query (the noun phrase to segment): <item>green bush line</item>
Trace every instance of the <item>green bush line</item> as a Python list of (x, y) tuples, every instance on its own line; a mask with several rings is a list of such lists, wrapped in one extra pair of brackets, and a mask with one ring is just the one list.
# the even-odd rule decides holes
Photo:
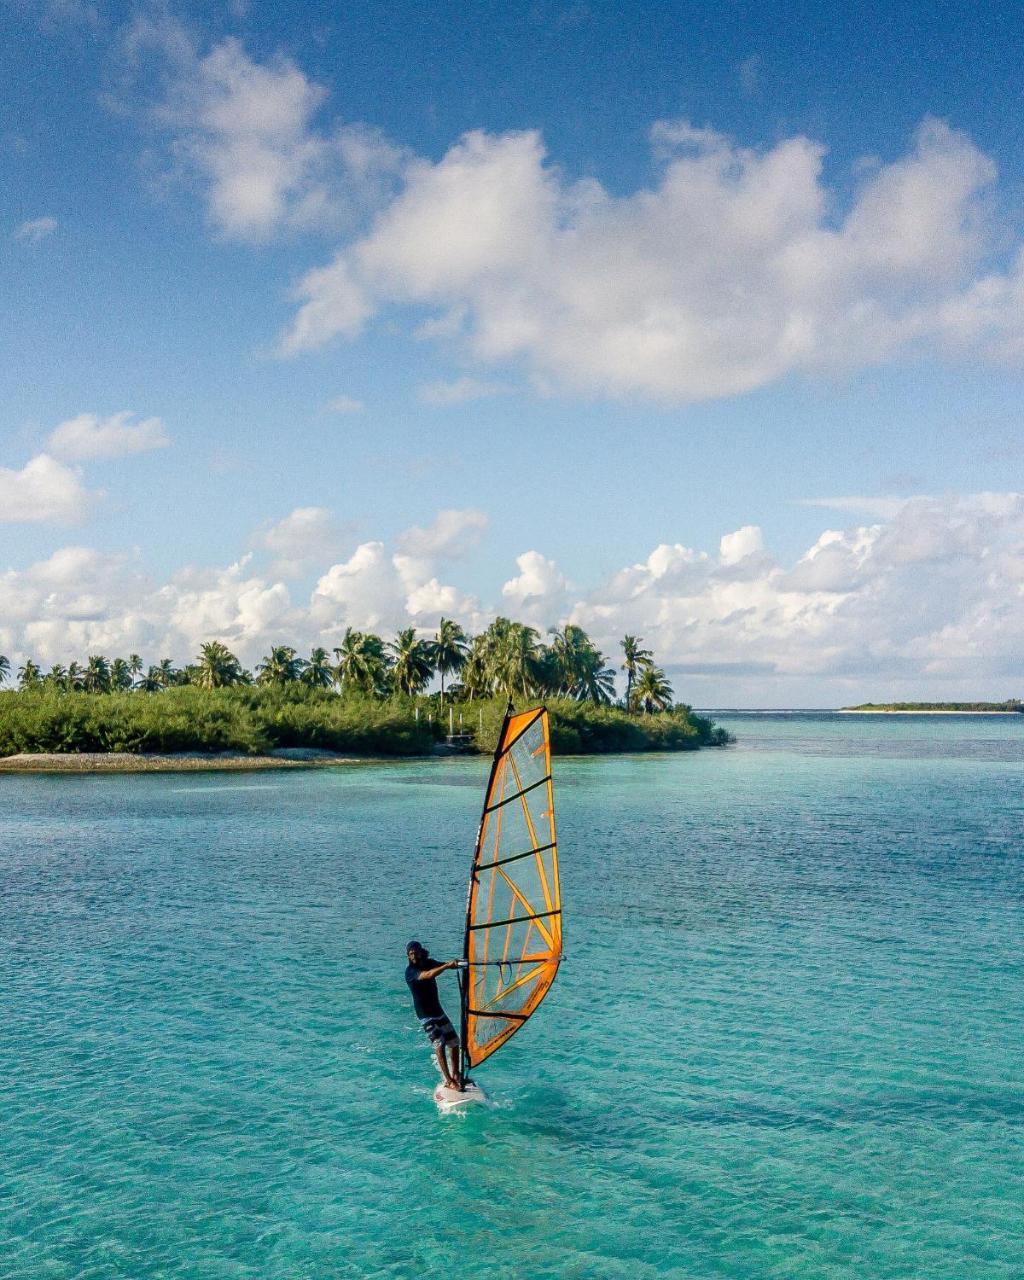
[(1004, 702), (897, 702), (880, 704), (866, 703), (844, 708), (849, 711), (982, 711), (1005, 712), (1023, 712), (1024, 708), (1018, 699), (1010, 699)]
[[(244, 686), (207, 690), (192, 686), (173, 687), (154, 695), (135, 692), (88, 693), (38, 689), (0, 692), (0, 757), (24, 753), (233, 753), (256, 756), (278, 748), (317, 748), (359, 756), (413, 756), (430, 754), (445, 736), (448, 716), (438, 717), (436, 699), (396, 697), (383, 701), (297, 685), (289, 687)], [(550, 699), (553, 750), (559, 754), (683, 750), (723, 744), (730, 739), (724, 731), (682, 705), (657, 714), (629, 714), (620, 708), (581, 703), (566, 699)], [(505, 704), (498, 699), (460, 704), (466, 729), (477, 751), (493, 751)]]

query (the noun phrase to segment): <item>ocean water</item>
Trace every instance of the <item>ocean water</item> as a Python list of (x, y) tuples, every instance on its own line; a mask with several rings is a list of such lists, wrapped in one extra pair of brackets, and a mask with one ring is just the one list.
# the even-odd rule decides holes
[(418, 935), (442, 958), (459, 950), (465, 883), (486, 766), (478, 760), (433, 760), (290, 774), (0, 778), (0, 1274), (7, 1280), (407, 1277), (690, 1277), (966, 1280), (1024, 1276), (1024, 840), (1024, 720), (720, 714), (739, 744), (702, 754), (555, 760), (568, 954), (558, 982), (533, 1022), (477, 1074), (497, 1101), (495, 1110), (442, 1118), (429, 1097), (436, 1075), (403, 986), (404, 941)]

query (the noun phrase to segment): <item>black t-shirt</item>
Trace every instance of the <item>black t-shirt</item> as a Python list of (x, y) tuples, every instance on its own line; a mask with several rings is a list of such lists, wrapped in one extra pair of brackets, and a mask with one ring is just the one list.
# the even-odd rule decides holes
[(411, 990), (416, 1014), (419, 1019), (443, 1016), (444, 1012), (439, 1000), (436, 977), (422, 980), (418, 976), (421, 972), (439, 967), (439, 962), (427, 956), (418, 965), (408, 964), (404, 977)]

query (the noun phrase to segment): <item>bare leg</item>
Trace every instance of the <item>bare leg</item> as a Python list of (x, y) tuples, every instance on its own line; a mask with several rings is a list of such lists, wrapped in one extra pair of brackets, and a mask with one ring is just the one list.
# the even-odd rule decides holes
[(461, 1091), (463, 1090), (464, 1086), (460, 1068), (459, 1055), (459, 1045), (456, 1043), (448, 1047), (450, 1048), (451, 1064), (450, 1073), (455, 1083), (455, 1087)]
[(446, 1086), (453, 1089), (457, 1089), (456, 1080), (449, 1070), (443, 1042), (439, 1042), (435, 1050), (438, 1063), (442, 1072)]

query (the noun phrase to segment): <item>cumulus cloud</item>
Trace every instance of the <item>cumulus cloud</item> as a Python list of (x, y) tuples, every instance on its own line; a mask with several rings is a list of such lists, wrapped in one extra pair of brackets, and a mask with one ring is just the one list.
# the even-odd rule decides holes
[[(723, 538), (717, 558), (679, 547), (657, 549), (648, 560), (621, 572), (573, 606), (571, 619), (591, 629), (609, 648), (625, 631), (640, 632), (665, 662), (688, 674), (761, 674), (760, 689), (779, 688), (778, 681), (804, 681), (804, 687), (842, 687), (843, 682), (933, 681), (1015, 681), (1022, 675), (1017, 635), (1024, 622), (1024, 494), (984, 494), (906, 499), (884, 522), (824, 531), (794, 566), (784, 566), (759, 546), (749, 528)], [(736, 575), (735, 552), (746, 545), (756, 571)], [(787, 697), (776, 694), (775, 705), (784, 705)]]
[(148, 655), (148, 661), (167, 654), (182, 662), (191, 660), (202, 641), (217, 638), (236, 648), (245, 661), (252, 661), (280, 635), (303, 636), (303, 617), (291, 610), (287, 587), (252, 573), (246, 559), (222, 569), (183, 568), (162, 585), (153, 585), (134, 556), (105, 554), (88, 547), (67, 547), (21, 571), (10, 570), (0, 576), (0, 638), (9, 651), (29, 655), (44, 663), (81, 659), (90, 652), (123, 653), (134, 651)]
[(13, 234), (15, 239), (35, 245), (55, 232), (58, 226), (57, 220), (50, 216), (43, 216), (38, 218), (24, 221), (20, 224)]
[(270, 566), (271, 575), (288, 579), (299, 576), (317, 563), (321, 564), (338, 553), (343, 535), (331, 513), (327, 508), (312, 506), (296, 508), (281, 520), (267, 525), (254, 535), (253, 541), (256, 546), (271, 553), (274, 558)]
[(555, 562), (532, 550), (518, 556), (516, 562), (520, 574), (503, 583), (502, 592), (505, 607), (517, 618), (542, 627), (561, 616), (565, 606), (569, 584)]
[(348, 560), (332, 565), (317, 583), (310, 606), (313, 617), (337, 634), (348, 624), (362, 629), (393, 628), (411, 623), (422, 628), (434, 627), (442, 615), (468, 619), (480, 610), (475, 598), (454, 586), (442, 583), (437, 575), (439, 563), (463, 558), (476, 546), (488, 525), (485, 514), (474, 509), (443, 509), (429, 526), (409, 528), (398, 536), (394, 553), (378, 540), (362, 543)]
[(170, 444), (161, 419), (153, 417), (134, 422), (132, 412), (124, 411), (103, 419), (95, 414), (85, 413), (60, 423), (51, 434), (47, 442), (50, 453), (66, 460), (83, 461), (119, 458), (166, 447)]
[(404, 154), (374, 130), (355, 124), (337, 124), (325, 133), (313, 123), (328, 97), (327, 89), (308, 78), (293, 60), (282, 55), (262, 63), (250, 57), (239, 40), (228, 38), (203, 55), (184, 26), (166, 18), (139, 17), (131, 26), (124, 48), (140, 82), (148, 84), (146, 55), (157, 53), (161, 95), (149, 104), (151, 120), (171, 133), (173, 153), (183, 172), (198, 177), (213, 225), (227, 236), (262, 241), (281, 229), (338, 229), (389, 194)]
[(360, 545), (347, 561), (333, 565), (317, 582), (311, 602), (311, 612), (329, 637), (340, 635), (348, 624), (360, 629), (387, 630), (410, 624), (426, 629), (436, 626), (441, 615), (464, 617), (478, 609), (473, 597), (439, 581), (429, 570), (424, 560), (390, 553), (381, 541), (372, 541)]
[(751, 556), (758, 554), (763, 550), (763, 539), (761, 529), (757, 526), (743, 526), (742, 528), (722, 537), (720, 541), (720, 557), (723, 564), (730, 565), (736, 564)]
[(19, 470), (0, 467), (0, 523), (37, 522), (77, 523), (84, 519), (99, 495), (86, 489), (79, 472), (46, 453), (40, 453)]
[(256, 568), (249, 556), (225, 567), (183, 569), (162, 583), (153, 583), (135, 557), (70, 546), (27, 568), (0, 573), (0, 653), (61, 662), (99, 650), (189, 659), (203, 640), (221, 638), (251, 665), (275, 642), (333, 645), (348, 625), (389, 631), (410, 624), (429, 632), (443, 613), (476, 630), (499, 611), (542, 628), (571, 621), (585, 627), (606, 653), (616, 655), (622, 634), (640, 634), (674, 679), (679, 696), (707, 705), (709, 696), (733, 705), (818, 705), (874, 696), (1012, 696), (1021, 688), (1020, 636), (1024, 630), (1024, 493), (911, 497), (885, 518), (824, 530), (794, 562), (774, 557), (754, 525), (727, 532), (713, 553), (679, 543), (665, 543), (586, 592), (574, 587), (556, 562), (533, 549), (516, 557), (517, 572), (485, 607), (451, 580), (446, 556), (459, 540), (411, 538), (420, 555), (371, 539), (323, 570), (306, 601), (294, 599), (283, 581)]
[(1004, 271), (991, 262), (1001, 234), (987, 223), (988, 191), (997, 176), (992, 162), (965, 135), (936, 120), (926, 120), (903, 157), (862, 171), (854, 198), (840, 217), (838, 196), (822, 179), (823, 147), (799, 135), (757, 151), (683, 121), (663, 122), (652, 129), (652, 145), (660, 170), (656, 184), (631, 194), (613, 195), (595, 181), (569, 182), (548, 159), (539, 133), (468, 133), (436, 162), (418, 158), (404, 169), (402, 189), (378, 212), (367, 233), (345, 245), (331, 262), (306, 274), (296, 290), (300, 306), (281, 346), (291, 353), (357, 334), (385, 306), (430, 308), (435, 329), (483, 364), (519, 364), (543, 387), (680, 402), (732, 395), (767, 385), (793, 372), (836, 374), (886, 361), (907, 350), (938, 349), (1018, 362), (1024, 353), (1024, 252)]

